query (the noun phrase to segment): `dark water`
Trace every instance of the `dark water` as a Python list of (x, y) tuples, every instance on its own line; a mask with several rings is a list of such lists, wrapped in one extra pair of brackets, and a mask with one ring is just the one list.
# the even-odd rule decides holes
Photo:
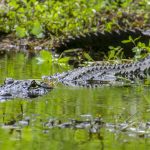
[[(42, 150), (53, 150), (80, 149), (78, 150), (111, 149), (117, 150), (124, 149), (149, 149), (150, 145), (150, 137), (145, 136), (145, 134), (132, 134), (120, 131), (110, 132), (106, 127), (102, 127), (99, 134), (90, 135), (88, 130), (76, 129), (44, 128), (43, 123), (53, 118), (59, 119), (67, 122), (71, 117), (76, 119), (81, 118), (81, 115), (89, 115), (93, 117), (101, 116), (104, 122), (111, 123), (124, 123), (126, 120), (134, 122), (138, 124), (143, 123), (150, 122), (150, 88), (141, 86), (127, 87), (102, 87), (93, 89), (89, 88), (77, 88), (61, 86), (56, 86), (56, 88), (46, 95), (35, 99), (16, 99), (3, 102), (0, 103), (0, 150), (11, 150)], [(22, 54), (12, 54), (10, 55), (5, 55), (0, 58), (0, 82), (2, 83), (6, 77), (12, 77), (18, 79), (24, 79), (39, 78), (43, 75), (48, 75), (60, 71), (66, 70), (66, 67), (55, 65), (50, 66), (50, 64), (46, 63), (39, 66), (35, 58), (29, 59)], [(10, 125), (4, 126), (4, 124), (14, 120), (18, 121), (30, 118), (30, 122), (29, 125), (20, 124), (13, 128)], [(148, 128), (146, 133), (150, 134), (150, 129)]]

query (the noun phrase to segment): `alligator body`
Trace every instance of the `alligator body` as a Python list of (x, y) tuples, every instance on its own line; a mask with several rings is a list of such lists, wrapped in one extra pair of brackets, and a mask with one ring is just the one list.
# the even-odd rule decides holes
[[(143, 79), (149, 74), (150, 62), (150, 56), (149, 56), (144, 59), (138, 62), (126, 64), (122, 64), (102, 65), (98, 64), (93, 66), (78, 68), (71, 71), (65, 72), (61, 74), (57, 74), (52, 76), (43, 77), (43, 79), (47, 79), (50, 80), (57, 79), (59, 83), (60, 82), (66, 85), (73, 86), (81, 86), (102, 85), (106, 83), (110, 83), (114, 82), (115, 83), (121, 79), (128, 79), (132, 81), (134, 81), (137, 79)], [(60, 40), (58, 45), (56, 44), (54, 48), (55, 48), (57, 52), (62, 52), (65, 50), (75, 48), (87, 48), (87, 47), (94, 50), (94, 52), (97, 50), (102, 50), (102, 52), (107, 53), (108, 51), (108, 46), (121, 46), (124, 50), (125, 55), (128, 57), (134, 56), (132, 50), (130, 49), (136, 46), (132, 43), (123, 44), (122, 41), (125, 40), (129, 39), (129, 35), (130, 36), (134, 39), (139, 37), (140, 42), (145, 42), (143, 43), (148, 44), (150, 40), (150, 30), (148, 30), (144, 31), (139, 29), (134, 29), (136, 30), (120, 30), (109, 32), (93, 32), (82, 35), (81, 35), (74, 37), (70, 37), (61, 41)], [(135, 40), (135, 43), (139, 41)]]
[[(134, 82), (137, 79), (144, 80), (150, 73), (150, 55), (141, 61), (125, 64), (117, 64), (101, 65), (99, 64), (86, 67), (79, 68), (69, 71), (61, 73), (56, 74), (51, 76), (43, 76), (42, 79), (43, 81), (48, 80), (52, 81), (55, 80), (69, 86), (87, 86), (85, 87), (92, 86), (100, 86), (106, 84), (111, 85), (115, 83), (118, 83), (122, 85), (123, 81), (122, 80), (127, 79)], [(116, 31), (109, 33), (107, 32), (103, 33), (99, 32), (91, 33), (86, 34), (86, 35), (73, 38), (67, 38), (69, 39), (59, 43), (59, 46), (56, 45), (55, 48), (57, 51), (61, 52), (66, 49), (75, 48), (83, 48), (88, 46), (94, 49), (102, 49), (107, 50), (108, 45), (119, 46), (125, 46), (125, 44), (121, 45), (121, 41), (126, 39), (130, 36), (137, 38), (141, 36), (140, 41), (148, 43), (150, 38), (150, 31), (143, 31), (139, 30)], [(0, 85), (0, 100), (14, 98), (18, 97), (23, 98), (31, 98), (43, 95), (49, 92), (52, 88), (45, 82), (44, 83), (33, 80), (19, 80), (7, 79), (1, 87)], [(128, 42), (127, 47), (131, 46)], [(126, 53), (130, 53), (129, 49)]]
[(120, 64), (100, 65), (95, 65), (87, 67), (78, 68), (71, 71), (65, 72), (60, 74), (56, 74), (52, 76), (45, 76), (42, 78), (48, 80), (52, 80), (57, 79), (59, 83), (60, 82), (66, 85), (73, 86), (87, 86), (85, 87), (92, 86), (96, 86), (106, 84), (112, 84), (117, 82), (121, 83), (120, 81), (128, 79), (129, 80), (134, 82), (137, 79), (143, 80), (144, 79), (150, 74), (150, 56), (148, 56), (140, 61), (126, 64)]
[(131, 49), (135, 46), (132, 42), (125, 44), (122, 43), (123, 40), (128, 40), (130, 35), (133, 39), (138, 38), (140, 39), (138, 40), (136, 40), (135, 43), (140, 42), (138, 41), (145, 43), (145, 44), (149, 44), (150, 36), (150, 30), (146, 30), (146, 31), (139, 29), (135, 29), (133, 30), (118, 30), (110, 32), (104, 31), (106, 32), (101, 32), (99, 31), (95, 32), (91, 32), (80, 35), (74, 37), (70, 36), (62, 40), (59, 40), (56, 44), (55, 42), (54, 48), (56, 51), (57, 52), (62, 52), (65, 50), (78, 48), (82, 48), (86, 50), (93, 50), (91, 51), (91, 55), (95, 52), (101, 52), (107, 54), (110, 49), (109, 50), (109, 46), (113, 46), (115, 47), (119, 46), (124, 49), (124, 53), (126, 57), (130, 57), (134, 56), (134, 54)]
[(1, 102), (3, 100), (15, 98), (33, 98), (43, 95), (47, 93), (52, 89), (48, 84), (41, 82), (40, 82), (33, 80), (15, 80), (11, 78), (9, 78), (5, 80), (4, 84), (0, 86), (0, 98)]
[[(117, 84), (122, 85), (123, 82), (122, 79), (127, 79), (133, 82), (137, 79), (143, 80), (144, 79), (148, 76), (150, 75), (150, 54), (149, 56), (145, 58), (140, 61), (126, 64), (121, 64), (101, 65), (99, 64), (86, 67), (79, 68), (69, 71), (61, 73), (58, 73), (54, 75), (50, 76), (44, 76), (42, 77), (43, 81), (47, 80), (51, 81), (56, 80), (59, 82), (69, 86), (76, 86), (97, 87), (97, 86)], [(53, 88), (44, 82), (40, 81), (40, 82), (33, 80), (21, 80), (7, 79), (4, 83), (4, 84), (0, 86), (0, 100), (12, 99), (17, 97), (22, 98), (34, 98), (48, 93)]]

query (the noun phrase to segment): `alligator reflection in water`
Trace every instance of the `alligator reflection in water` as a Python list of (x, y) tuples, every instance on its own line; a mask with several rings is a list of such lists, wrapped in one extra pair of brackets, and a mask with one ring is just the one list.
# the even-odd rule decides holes
[(53, 87), (51, 87), (47, 84), (39, 81), (31, 80), (15, 80), (11, 78), (9, 78), (5, 80), (4, 84), (0, 86), (0, 100), (4, 100), (14, 98), (34, 98), (45, 94), (49, 92), (52, 88)]
[[(43, 133), (49, 133), (50, 129), (58, 128), (60, 129), (64, 129), (81, 130), (85, 130), (89, 133), (89, 137), (90, 139), (93, 134), (96, 134), (98, 138), (102, 140), (103, 138), (101, 134), (101, 130), (102, 128), (114, 133), (118, 134), (118, 135), (122, 133), (129, 135), (127, 136), (146, 138), (150, 138), (150, 122), (132, 121), (133, 120), (122, 122), (124, 123), (108, 123), (104, 122), (102, 118), (100, 117), (93, 118), (91, 115), (81, 115), (82, 118), (78, 119), (69, 119), (69, 121), (65, 122), (61, 122), (63, 121), (55, 118), (50, 118), (47, 122), (43, 122), (42, 125)], [(8, 123), (3, 124), (3, 128), (7, 128), (8, 127), (11, 129), (21, 129), (26, 126), (30, 126), (30, 125), (32, 121), (29, 117), (27, 117), (23, 120), (17, 121), (14, 120)]]
[(56, 120), (50, 120), (48, 123), (44, 124), (46, 129), (57, 128), (64, 128), (79, 129), (84, 129), (88, 131), (90, 135), (92, 134), (96, 134), (100, 136), (100, 132), (101, 128), (104, 128), (109, 131), (115, 133), (124, 133), (130, 136), (138, 137), (149, 138), (150, 138), (150, 122), (145, 122), (147, 123), (141, 122), (136, 122), (130, 121), (132, 122), (116, 123), (107, 123), (103, 122), (101, 118), (95, 118), (95, 119), (91, 121), (92, 120), (86, 120), (82, 121), (73, 119), (68, 122), (62, 123), (59, 122), (61, 121), (58, 121), (60, 124), (54, 123), (57, 122)]

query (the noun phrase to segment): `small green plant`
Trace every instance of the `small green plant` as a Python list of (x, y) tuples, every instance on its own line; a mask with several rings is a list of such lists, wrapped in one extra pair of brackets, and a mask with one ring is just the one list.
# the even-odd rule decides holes
[(28, 33), (27, 33), (25, 28), (23, 27), (18, 26), (14, 29), (16, 29), (16, 33), (17, 37), (22, 38), (28, 35)]
[(128, 43), (133, 43), (134, 46), (132, 50), (135, 54), (134, 59), (135, 60), (137, 61), (138, 60), (146, 56), (144, 55), (150, 52), (150, 42), (148, 46), (144, 43), (140, 42), (136, 42), (139, 40), (140, 40), (141, 37), (140, 37), (133, 39), (130, 35), (128, 40), (124, 40), (121, 42), (125, 44)]
[(53, 57), (52, 53), (48, 51), (44, 50), (43, 50), (41, 51), (40, 52), (39, 57), (36, 58), (38, 62), (38, 64), (47, 63), (49, 63), (51, 65), (54, 63), (61, 65), (67, 65), (70, 58), (70, 57), (57, 58)]
[(130, 43), (130, 42), (134, 44), (135, 47), (136, 45), (136, 41), (137, 41), (142, 37), (138, 37), (134, 39), (133, 40), (132, 35), (131, 37), (130, 35), (128, 40), (123, 40), (122, 43), (127, 44), (125, 43)]
[(107, 57), (105, 54), (105, 59), (108, 60), (118, 60), (122, 59), (124, 54), (121, 47), (119, 46), (117, 47), (109, 46), (110, 52), (109, 50)]

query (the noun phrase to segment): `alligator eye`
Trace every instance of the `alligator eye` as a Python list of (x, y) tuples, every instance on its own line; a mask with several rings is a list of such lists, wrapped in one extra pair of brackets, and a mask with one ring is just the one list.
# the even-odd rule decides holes
[(35, 80), (32, 80), (30, 86), (31, 87), (37, 87), (38, 85)]

